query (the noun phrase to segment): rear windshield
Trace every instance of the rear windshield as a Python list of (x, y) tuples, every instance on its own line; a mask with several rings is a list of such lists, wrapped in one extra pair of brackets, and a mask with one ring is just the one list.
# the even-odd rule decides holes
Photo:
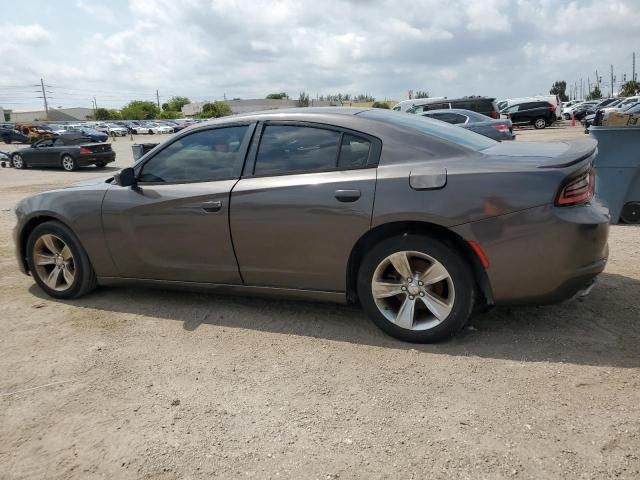
[(358, 115), (374, 120), (380, 121), (403, 127), (409, 128), (434, 137), (447, 141), (471, 150), (478, 151), (494, 146), (497, 142), (489, 138), (466, 129), (422, 116), (405, 113), (400, 113), (378, 109), (373, 109), (359, 113)]

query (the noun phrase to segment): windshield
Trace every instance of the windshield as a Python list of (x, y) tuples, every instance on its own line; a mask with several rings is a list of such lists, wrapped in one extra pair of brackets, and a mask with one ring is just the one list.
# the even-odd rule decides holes
[(403, 113), (399, 113), (377, 109), (373, 109), (359, 113), (360, 116), (374, 120), (412, 129), (430, 136), (438, 138), (475, 151), (480, 151), (495, 145), (497, 142), (484, 136), (456, 126), (422, 116)]

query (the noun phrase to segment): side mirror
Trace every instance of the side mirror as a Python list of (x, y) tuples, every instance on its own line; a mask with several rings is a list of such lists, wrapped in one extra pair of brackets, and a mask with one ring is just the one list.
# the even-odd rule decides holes
[(133, 168), (129, 167), (122, 170), (114, 175), (114, 184), (124, 187), (132, 186), (136, 184), (135, 172)]

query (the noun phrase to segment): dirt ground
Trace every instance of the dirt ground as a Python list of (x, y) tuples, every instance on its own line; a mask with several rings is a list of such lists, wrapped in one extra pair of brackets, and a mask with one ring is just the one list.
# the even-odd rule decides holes
[[(589, 297), (555, 306), (498, 309), (473, 318), (463, 333), (448, 343), (420, 346), (397, 342), (377, 330), (357, 307), (128, 288), (104, 288), (78, 301), (56, 301), (44, 296), (31, 279), (19, 273), (12, 248), (13, 204), (26, 195), (97, 175), (95, 170), (74, 171), (1, 169), (0, 178), (0, 479), (265, 478), (347, 479), (352, 478), (454, 478), (583, 479), (640, 478), (640, 227), (612, 226), (610, 263)], [(519, 131), (518, 141), (584, 137), (580, 129), (555, 128), (542, 131)], [(118, 167), (131, 164), (130, 140), (117, 139)]]

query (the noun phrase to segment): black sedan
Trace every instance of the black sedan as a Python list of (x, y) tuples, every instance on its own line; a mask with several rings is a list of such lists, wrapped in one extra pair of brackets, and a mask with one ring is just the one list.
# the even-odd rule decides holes
[(0, 137), (4, 143), (9, 144), (13, 142), (28, 143), (28, 137), (21, 132), (12, 128), (5, 127), (0, 125)]
[(476, 112), (464, 109), (442, 109), (436, 110), (426, 111), (420, 114), (423, 116), (436, 119), (442, 121), (467, 129), (498, 141), (515, 139), (512, 127), (512, 122), (507, 119), (493, 119)]
[(94, 165), (99, 168), (115, 161), (115, 155), (109, 143), (92, 143), (91, 139), (83, 136), (67, 134), (54, 138), (44, 139), (36, 142), (29, 147), (15, 151), (11, 157), (12, 166), (17, 169), (23, 169), (31, 166), (46, 167), (61, 167), (67, 171), (73, 171), (83, 166)]

